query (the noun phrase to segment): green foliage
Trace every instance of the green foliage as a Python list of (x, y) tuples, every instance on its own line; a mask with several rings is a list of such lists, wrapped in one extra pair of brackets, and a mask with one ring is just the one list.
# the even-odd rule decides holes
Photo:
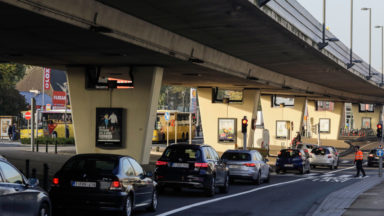
[(25, 65), (21, 64), (18, 64), (11, 63), (7, 64), (0, 64), (0, 87), (3, 88), (13, 88), (16, 84), (19, 81), (24, 77), (26, 68)]
[[(36, 139), (38, 140), (36, 141), (40, 144), (38, 145), (43, 145), (47, 143), (50, 144), (55, 144), (56, 139), (59, 145), (74, 145), (75, 143), (75, 141), (73, 137), (67, 138), (57, 138), (57, 139), (46, 137), (40, 137)], [(30, 144), (31, 142), (30, 138), (22, 138), (21, 141), (22, 144)]]
[(162, 86), (162, 87), (160, 91), (160, 95), (158, 103), (158, 108), (161, 109), (176, 110), (180, 106), (186, 111), (188, 111), (190, 104), (190, 89), (189, 87), (179, 86)]
[(20, 112), (27, 109), (27, 105), (23, 96), (19, 94), (19, 93), (15, 88), (16, 83), (24, 77), (25, 73), (25, 66), (21, 64), (0, 64), (0, 115), (12, 115), (16, 116), (20, 115)]

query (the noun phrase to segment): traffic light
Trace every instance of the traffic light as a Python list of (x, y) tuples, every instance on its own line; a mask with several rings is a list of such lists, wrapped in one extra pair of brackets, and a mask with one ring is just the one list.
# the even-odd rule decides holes
[(381, 137), (382, 135), (382, 126), (383, 128), (382, 123), (378, 123), (380, 124), (377, 124), (377, 137)]
[(248, 121), (245, 115), (244, 118), (242, 120), (242, 133), (246, 133), (247, 131)]

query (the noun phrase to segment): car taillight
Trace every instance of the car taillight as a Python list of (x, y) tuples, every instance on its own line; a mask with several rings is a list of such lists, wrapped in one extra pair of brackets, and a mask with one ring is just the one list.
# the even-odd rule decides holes
[(279, 152), (278, 154), (280, 157), (281, 153), (281, 152)]
[(121, 186), (120, 181), (114, 181), (112, 182), (111, 183), (110, 190), (120, 190), (121, 188)]
[(164, 161), (156, 161), (156, 165), (159, 166), (164, 166), (168, 164), (168, 162)]
[(373, 154), (369, 154), (369, 157), (374, 157), (374, 155)]
[(330, 154), (329, 153), (328, 158), (332, 158), (332, 155)]
[(255, 163), (245, 163), (244, 165), (248, 167), (255, 167)]
[(309, 152), (308, 149), (304, 149), (304, 150), (307, 154)]
[(59, 183), (59, 178), (53, 178), (52, 182), (54, 186), (57, 186)]
[(195, 167), (199, 167), (204, 168), (208, 167), (208, 163), (195, 163)]

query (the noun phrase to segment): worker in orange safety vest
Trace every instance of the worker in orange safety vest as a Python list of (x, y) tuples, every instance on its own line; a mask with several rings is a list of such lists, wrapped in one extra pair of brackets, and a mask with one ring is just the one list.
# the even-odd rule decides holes
[(364, 178), (366, 176), (365, 172), (363, 168), (363, 152), (358, 148), (360, 148), (359, 146), (355, 146), (355, 159), (354, 164), (355, 162), (356, 166), (357, 173), (355, 177), (359, 177), (360, 173), (361, 170), (362, 173)]

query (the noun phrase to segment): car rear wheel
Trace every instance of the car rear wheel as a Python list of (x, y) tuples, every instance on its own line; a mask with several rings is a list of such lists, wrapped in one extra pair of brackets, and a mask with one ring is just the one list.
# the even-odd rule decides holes
[(154, 190), (152, 196), (152, 200), (150, 205), (148, 209), (150, 211), (155, 212), (157, 210), (158, 200), (158, 195), (156, 190)]
[(278, 168), (277, 167), (275, 171), (278, 175), (280, 173), (280, 169)]
[(128, 196), (126, 199), (123, 211), (123, 216), (131, 216), (132, 212), (132, 201), (131, 196)]
[(46, 203), (44, 203), (40, 206), (39, 211), (39, 216), (48, 216), (52, 215), (50, 213), (50, 208), (48, 204)]
[(258, 175), (257, 177), (254, 181), (255, 184), (260, 185), (262, 182), (261, 176), (261, 172), (259, 170)]
[(268, 174), (267, 177), (264, 181), (265, 183), (269, 183), (270, 181), (270, 173), (268, 170)]
[(332, 165), (334, 164), (330, 165), (330, 170), (333, 170), (334, 169), (334, 165)]
[(215, 195), (216, 188), (215, 185), (215, 179), (213, 175), (211, 178), (209, 187), (207, 188), (205, 192), (207, 196), (211, 197)]
[(303, 174), (304, 172), (304, 167), (300, 167), (299, 170), (299, 174)]
[(223, 186), (221, 187), (220, 188), (220, 192), (223, 193), (228, 193), (229, 191), (229, 175), (226, 175), (226, 178)]

